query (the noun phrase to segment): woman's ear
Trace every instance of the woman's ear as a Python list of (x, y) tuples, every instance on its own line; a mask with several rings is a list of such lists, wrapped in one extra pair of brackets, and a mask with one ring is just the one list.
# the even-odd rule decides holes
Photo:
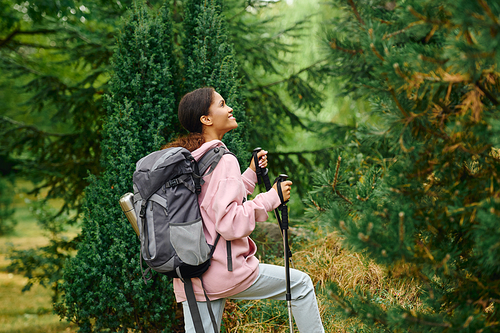
[(212, 125), (212, 122), (209, 116), (204, 115), (200, 117), (200, 120), (202, 124), (208, 126)]

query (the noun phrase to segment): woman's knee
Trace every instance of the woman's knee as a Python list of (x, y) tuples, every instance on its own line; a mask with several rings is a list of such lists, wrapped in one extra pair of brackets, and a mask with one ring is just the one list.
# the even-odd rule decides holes
[(298, 270), (293, 270), (293, 274), (292, 275), (295, 282), (297, 288), (301, 290), (300, 296), (297, 297), (304, 296), (312, 291), (314, 291), (314, 287), (311, 279), (309, 275), (308, 274)]

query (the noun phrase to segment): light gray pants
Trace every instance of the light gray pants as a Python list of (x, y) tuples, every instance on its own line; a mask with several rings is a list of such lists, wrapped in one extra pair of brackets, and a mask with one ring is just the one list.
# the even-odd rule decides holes
[[(307, 274), (295, 269), (290, 269), (290, 280), (292, 300), (292, 312), (299, 331), (305, 333), (324, 333), (324, 329), (321, 321), (315, 294), (314, 287), (310, 278)], [(286, 292), (285, 267), (265, 264), (259, 264), (259, 274), (255, 282), (248, 288), (242, 292), (233, 296), (229, 297), (230, 299), (251, 300), (264, 299), (285, 300)], [(205, 333), (212, 333), (213, 329), (206, 302), (197, 302), (204, 328)], [(220, 329), (225, 302), (225, 299), (219, 299), (210, 302), (217, 324)], [(195, 333), (195, 331), (187, 300), (183, 304), (183, 309), (186, 333)]]

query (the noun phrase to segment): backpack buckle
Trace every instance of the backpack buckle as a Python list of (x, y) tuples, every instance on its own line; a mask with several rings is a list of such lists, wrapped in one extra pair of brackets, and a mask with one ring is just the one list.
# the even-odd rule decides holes
[(169, 180), (168, 183), (168, 187), (178, 186), (177, 185), (179, 184), (179, 180), (177, 178), (175, 179)]
[(144, 218), (146, 214), (146, 204), (142, 204), (144, 205), (141, 205), (141, 208), (139, 216), (142, 218)]

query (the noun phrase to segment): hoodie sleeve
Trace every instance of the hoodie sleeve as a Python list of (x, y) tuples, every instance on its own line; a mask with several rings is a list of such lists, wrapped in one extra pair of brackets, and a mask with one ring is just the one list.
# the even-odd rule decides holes
[(243, 182), (245, 186), (247, 193), (247, 195), (251, 195), (253, 192), (255, 188), (255, 186), (258, 180), (257, 177), (256, 172), (249, 168), (247, 168), (243, 174), (241, 176)]
[(239, 165), (237, 160), (233, 155), (224, 155), (212, 174), (207, 192), (201, 206), (211, 218), (214, 221), (216, 230), (225, 240), (233, 240), (249, 236), (255, 227), (255, 222), (259, 222), (267, 220), (268, 216), (267, 212), (273, 210), (281, 203), (277, 192), (273, 189), (267, 192), (258, 194), (253, 200), (245, 201), (248, 189), (239, 170)]

